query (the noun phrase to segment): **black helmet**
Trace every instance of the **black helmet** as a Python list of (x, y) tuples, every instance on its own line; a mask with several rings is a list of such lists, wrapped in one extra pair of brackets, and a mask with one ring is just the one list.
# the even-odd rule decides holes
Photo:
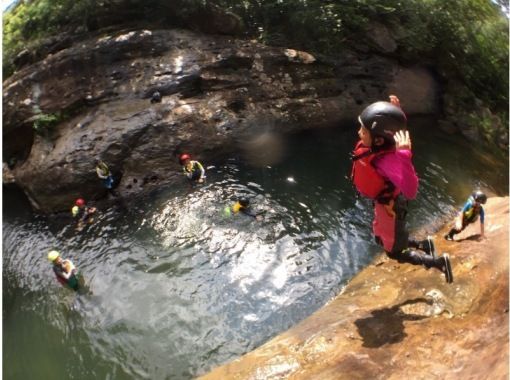
[(238, 201), (241, 206), (244, 207), (248, 207), (250, 203), (249, 199), (245, 197), (240, 197)]
[(161, 95), (159, 91), (156, 91), (152, 94), (151, 99), (151, 103), (161, 102)]
[(474, 192), (473, 192), (472, 196), (475, 201), (482, 204), (485, 204), (487, 200), (487, 196), (481, 191), (476, 191)]
[(406, 129), (407, 119), (401, 108), (385, 101), (380, 101), (372, 104), (365, 108), (358, 118), (359, 122), (366, 128), (369, 130), (372, 137), (378, 136), (384, 138), (389, 141), (393, 141), (393, 136), (397, 131)]

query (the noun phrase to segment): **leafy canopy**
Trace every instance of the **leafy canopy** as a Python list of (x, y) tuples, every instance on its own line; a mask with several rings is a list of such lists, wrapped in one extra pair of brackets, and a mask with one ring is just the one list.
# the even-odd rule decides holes
[(408, 62), (422, 62), (432, 65), (446, 78), (462, 80), (471, 93), (465, 97), (479, 97), (496, 109), (506, 110), (508, 106), (508, 19), (501, 10), (502, 5), (508, 6), (507, 2), (499, 0), (500, 5), (488, 0), (236, 0), (21, 0), (4, 15), (3, 24), (4, 29), (3, 44), (4, 74), (11, 74), (15, 68), (13, 59), (24, 47), (37, 45), (43, 38), (66, 31), (81, 30), (91, 30), (98, 27), (97, 20), (109, 12), (118, 14), (112, 21), (117, 23), (137, 21), (162, 25), (190, 26), (189, 19), (192, 15), (215, 6), (240, 16), (244, 24), (247, 37), (256, 38), (268, 44), (294, 47), (333, 56), (342, 54), (342, 47), (358, 48), (363, 47), (374, 48), (370, 38), (370, 26), (376, 22), (386, 25), (399, 46), (394, 55), (397, 59)]

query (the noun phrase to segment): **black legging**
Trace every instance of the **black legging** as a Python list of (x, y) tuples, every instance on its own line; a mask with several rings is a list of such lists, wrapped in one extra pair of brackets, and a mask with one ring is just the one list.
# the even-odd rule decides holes
[(455, 235), (463, 231), (469, 223), (466, 223), (463, 221), (461, 229), (456, 229), (458, 228), (454, 227), (450, 230), (446, 236), (447, 236), (452, 239), (454, 235)]
[[(406, 218), (408, 210), (408, 203), (401, 193), (394, 199), (393, 210), (395, 213), (395, 238), (392, 252), (386, 252), (389, 258), (396, 260), (401, 263), (409, 263), (413, 265), (422, 265), (428, 268), (440, 266), (440, 260), (433, 257), (428, 246), (427, 240), (418, 241), (410, 239), (406, 224)], [(379, 244), (383, 245), (379, 238), (376, 236), (376, 240)], [(426, 253), (419, 252), (411, 248), (414, 248), (425, 251)]]
[(413, 265), (422, 265), (426, 267), (426, 268), (437, 267), (438, 263), (433, 256), (413, 250), (409, 248), (399, 252), (386, 252), (387, 256), (392, 259), (396, 260), (400, 263), (409, 263)]
[(432, 255), (432, 253), (428, 243), (428, 241), (427, 239), (419, 241), (413, 240), (409, 239), (411, 240), (408, 240), (408, 247), (416, 248), (417, 249), (423, 251), (429, 255)]

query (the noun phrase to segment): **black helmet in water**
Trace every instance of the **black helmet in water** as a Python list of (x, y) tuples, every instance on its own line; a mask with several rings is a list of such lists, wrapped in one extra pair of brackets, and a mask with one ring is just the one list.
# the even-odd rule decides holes
[(250, 203), (249, 199), (245, 197), (240, 197), (238, 201), (241, 206), (244, 207), (248, 207)]
[(365, 108), (358, 118), (358, 119), (362, 126), (369, 130), (372, 137), (382, 137), (389, 142), (393, 142), (393, 137), (397, 131), (406, 129), (407, 124), (407, 120), (406, 116), (400, 107), (396, 106), (391, 103), (384, 101), (380, 101), (372, 104)]
[(475, 201), (482, 204), (485, 204), (487, 200), (487, 196), (481, 191), (476, 191), (474, 192), (473, 192), (472, 196)]

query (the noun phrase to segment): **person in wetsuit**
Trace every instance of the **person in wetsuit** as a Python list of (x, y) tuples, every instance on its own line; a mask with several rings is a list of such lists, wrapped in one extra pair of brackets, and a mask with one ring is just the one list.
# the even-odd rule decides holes
[[(422, 265), (426, 268), (436, 268), (443, 272), (448, 283), (454, 282), (448, 254), (436, 258), (432, 239), (429, 238), (423, 241), (410, 240), (406, 224), (406, 217), (408, 210), (408, 200), (416, 197), (418, 186), (418, 178), (412, 163), (411, 140), (407, 131), (407, 119), (397, 98), (393, 96), (390, 102), (376, 102), (365, 108), (358, 118), (360, 125), (358, 133), (360, 140), (357, 144), (352, 156), (353, 162), (352, 179), (359, 193), (374, 200), (374, 211), (373, 230), (376, 242), (383, 247), (388, 257), (402, 263), (409, 263), (413, 265)], [(417, 249), (425, 251), (420, 253)]]
[(78, 221), (76, 226), (80, 229), (83, 228), (87, 224), (93, 223), (93, 214), (98, 210), (94, 207), (90, 207), (86, 206), (85, 200), (79, 197), (75, 202), (75, 204), (71, 210), (72, 216)]
[(485, 215), (483, 206), (481, 206), (487, 202), (487, 196), (481, 191), (475, 191), (468, 199), (461, 210), (456, 219), (454, 227), (443, 237), (447, 240), (454, 241), (454, 235), (459, 233), (465, 229), (470, 224), (476, 222), (479, 218), (480, 222), (480, 238), (484, 238), (484, 221)]
[(72, 289), (76, 291), (79, 289), (78, 272), (76, 268), (72, 262), (68, 259), (62, 259), (59, 252), (55, 250), (53, 250), (48, 253), (48, 259), (53, 265), (53, 270), (56, 277), (59, 282), (63, 285)]
[(183, 168), (184, 173), (190, 182), (195, 183), (204, 183), (206, 178), (205, 174), (205, 170), (202, 164), (196, 160), (192, 160), (190, 155), (184, 152), (179, 158), (180, 163)]
[(251, 208), (249, 199), (245, 197), (240, 197), (237, 202), (236, 202), (231, 206), (227, 206), (225, 209), (225, 214), (229, 217), (232, 213), (235, 215), (241, 213), (257, 220), (263, 219), (262, 213), (255, 213)]

